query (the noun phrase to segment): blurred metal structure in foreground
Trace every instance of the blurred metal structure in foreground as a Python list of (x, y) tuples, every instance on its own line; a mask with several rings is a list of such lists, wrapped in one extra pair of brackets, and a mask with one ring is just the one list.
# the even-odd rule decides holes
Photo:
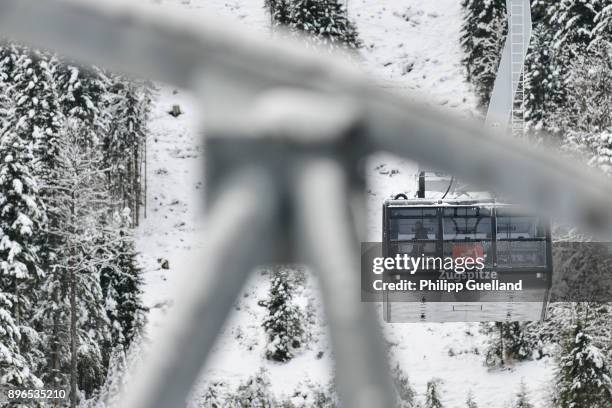
[(612, 229), (612, 189), (607, 180), (545, 152), (488, 134), (481, 125), (465, 123), (385, 92), (345, 62), (303, 49), (300, 44), (277, 39), (273, 43), (219, 20), (216, 16), (195, 21), (136, 5), (112, 1), (0, 0), (0, 31), (3, 36), (48, 48), (78, 59), (162, 81), (193, 90), (203, 99), (206, 124), (210, 208), (207, 250), (168, 319), (168, 327), (125, 394), (122, 406), (132, 408), (165, 408), (182, 406), (249, 271), (256, 263), (295, 260), (313, 264), (322, 284), (336, 360), (337, 388), (343, 407), (393, 406), (393, 400), (382, 337), (376, 327), (378, 323), (366, 305), (360, 303), (357, 233), (361, 229), (364, 183), (361, 163), (367, 155), (381, 149), (409, 157), (491, 190), (500, 191), (538, 211), (608, 235)]

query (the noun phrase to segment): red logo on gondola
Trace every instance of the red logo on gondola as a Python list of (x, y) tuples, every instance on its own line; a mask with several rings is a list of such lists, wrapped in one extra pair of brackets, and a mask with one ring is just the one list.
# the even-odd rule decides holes
[(482, 245), (483, 244), (465, 243), (459, 244), (453, 244), (452, 252), (452, 256), (454, 259), (461, 258), (470, 258), (475, 259), (480, 258), (484, 258), (484, 249)]

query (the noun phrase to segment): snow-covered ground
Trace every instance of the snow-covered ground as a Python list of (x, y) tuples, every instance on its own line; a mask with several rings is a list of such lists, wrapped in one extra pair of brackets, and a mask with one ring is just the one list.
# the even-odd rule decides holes
[[(165, 310), (172, 305), (171, 288), (185, 270), (192, 252), (198, 249), (198, 236), (206, 232), (198, 227), (204, 186), (201, 142), (202, 136), (198, 130), (199, 107), (186, 93), (162, 86), (154, 109), (147, 146), (147, 217), (138, 229), (138, 244), (146, 280), (145, 303), (151, 308), (150, 331), (164, 324)], [(349, 0), (348, 9), (357, 26), (365, 46), (362, 52), (364, 69), (381, 78), (384, 86), (460, 115), (475, 116), (475, 99), (465, 81), (460, 61), (459, 32), (461, 20), (459, 0)], [(533, 402), (542, 407), (552, 372), (552, 363), (546, 360), (517, 364), (513, 369), (489, 371), (483, 364), (483, 339), (476, 324), (385, 324), (385, 331), (395, 358), (409, 375), (411, 382), (422, 398), (427, 380), (441, 378), (445, 408), (464, 407), (466, 394), (471, 390), (480, 407), (501, 408), (514, 397), (522, 378), (526, 380)], [(263, 366), (268, 369), (274, 393), (287, 395), (306, 377), (324, 384), (331, 378), (332, 364), (323, 321), (314, 325), (315, 335), (307, 350), (286, 364), (271, 363), (264, 358), (265, 339), (261, 324), (266, 310), (256, 303), (265, 298), (269, 284), (264, 270), (258, 270), (245, 289), (213, 352), (213, 357), (203, 376), (237, 384)], [(368, 167), (368, 239), (379, 240), (381, 235), (380, 212), (383, 200), (399, 192), (414, 194), (416, 163), (381, 153), (369, 160)], [(269, 29), (269, 19), (263, 7), (263, 0), (160, 0), (160, 7), (181, 7), (196, 15), (210, 10), (264, 33)], [(298, 298), (305, 305), (310, 303), (318, 313), (321, 307), (316, 290), (316, 282), (311, 278)], [(167, 113), (173, 104), (179, 104), (185, 113), (175, 119)], [(162, 268), (163, 260), (168, 260), (168, 269)]]

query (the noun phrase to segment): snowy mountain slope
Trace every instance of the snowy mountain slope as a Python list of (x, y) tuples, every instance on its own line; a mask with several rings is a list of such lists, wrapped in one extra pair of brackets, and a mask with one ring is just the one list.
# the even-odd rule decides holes
[[(146, 285), (144, 296), (145, 304), (152, 309), (149, 319), (152, 326), (157, 326), (161, 317), (159, 312), (172, 303), (168, 287), (177, 281), (183, 268), (179, 267), (182, 261), (189, 258), (191, 252), (198, 249), (198, 237), (201, 232), (197, 227), (198, 216), (203, 208), (201, 202), (203, 195), (201, 138), (198, 129), (199, 112), (196, 103), (182, 92), (175, 94), (172, 89), (162, 87), (152, 111), (147, 146), (147, 166), (146, 217), (142, 219), (137, 231), (137, 249), (141, 254), (141, 263), (145, 273)], [(177, 118), (168, 114), (174, 104), (179, 104), (184, 114)]]
[[(199, 112), (196, 103), (181, 91), (177, 95), (167, 88), (162, 88), (155, 107), (148, 144), (148, 217), (140, 227), (138, 244), (147, 283), (145, 298), (147, 305), (153, 308), (150, 321), (151, 331), (163, 324), (165, 308), (172, 303), (171, 286), (180, 276), (192, 250), (197, 250), (197, 235), (203, 233), (197, 226), (202, 190), (200, 135), (197, 128)], [(365, 46), (362, 52), (364, 68), (380, 78), (382, 85), (463, 116), (474, 116), (475, 100), (463, 78), (459, 43), (460, 15), (459, 0), (414, 0), (401, 2), (394, 0), (349, 0), (349, 13), (356, 23)], [(489, 371), (483, 364), (483, 357), (474, 351), (482, 352), (484, 339), (475, 324), (385, 324), (384, 328), (395, 358), (407, 372), (418, 394), (422, 397), (427, 381), (435, 377), (442, 379), (443, 400), (448, 408), (463, 407), (467, 392), (471, 389), (479, 406), (501, 407), (513, 397), (522, 378), (527, 382), (533, 400), (539, 407), (546, 396), (546, 385), (550, 380), (552, 367), (549, 361), (530, 362), (518, 365), (511, 370)], [(309, 378), (324, 384), (331, 378), (331, 360), (324, 327), (315, 329), (318, 333), (304, 352), (286, 364), (271, 363), (264, 359), (265, 337), (261, 326), (266, 310), (256, 303), (265, 298), (269, 285), (265, 270), (259, 270), (254, 274), (214, 350), (213, 358), (204, 372), (204, 378), (219, 379), (235, 384), (257, 371), (262, 365), (268, 369), (275, 395), (289, 394), (302, 379)], [(368, 168), (368, 240), (379, 240), (381, 235), (381, 207), (383, 200), (399, 192), (414, 194), (416, 163), (384, 154), (369, 159)], [(269, 19), (263, 8), (263, 0), (162, 0), (160, 7), (180, 7), (192, 14), (210, 9), (257, 30), (269, 31)], [(320, 309), (315, 282), (311, 279), (299, 299), (303, 304), (309, 302)], [(176, 119), (165, 113), (177, 102), (186, 113)], [(158, 258), (169, 260), (169, 269), (162, 269)]]

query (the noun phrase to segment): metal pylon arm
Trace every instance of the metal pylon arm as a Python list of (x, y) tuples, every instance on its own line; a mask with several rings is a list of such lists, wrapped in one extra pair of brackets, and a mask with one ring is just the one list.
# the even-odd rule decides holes
[(186, 397), (194, 384), (235, 301), (254, 267), (270, 259), (272, 240), (278, 229), (276, 215), (279, 208), (279, 192), (269, 176), (256, 168), (251, 168), (229, 180), (213, 203), (206, 227), (206, 239), (203, 253), (195, 253), (190, 272), (184, 272), (176, 303), (169, 311), (164, 327), (154, 334), (152, 348), (134, 373), (121, 398), (121, 408), (164, 408), (185, 406)]
[[(494, 132), (386, 92), (348, 63), (305, 49), (293, 42), (276, 38), (272, 42), (215, 18), (193, 20), (166, 12), (159, 14), (141, 5), (115, 1), (95, 2), (88, 0), (0, 0), (0, 34), (44, 46), (83, 60), (120, 69), (196, 90), (206, 99), (205, 91), (221, 82), (229, 84), (224, 98), (213, 97), (207, 106), (207, 126), (217, 129), (234, 125), (235, 118), (244, 116), (261, 93), (274, 88), (308, 89), (341, 96), (350, 101), (360, 110), (364, 133), (360, 146), (363, 154), (377, 150), (388, 150), (457, 176), (485, 189), (503, 193), (531, 208), (569, 223), (580, 225), (609, 235), (612, 230), (612, 208), (609, 204), (612, 190), (609, 180), (553, 153), (498, 137)], [(232, 91), (241, 98), (231, 98)]]
[(358, 408), (383, 407), (395, 407), (395, 395), (387, 365), (386, 344), (379, 328), (379, 323), (371, 304), (360, 302), (360, 280), (357, 274), (360, 256), (358, 242), (351, 217), (349, 178), (344, 170), (335, 160), (327, 158), (312, 158), (300, 164), (295, 187), (298, 227), (296, 244), (303, 248), (308, 263), (313, 266), (320, 283), (329, 327), (336, 368), (336, 386), (343, 406)]

